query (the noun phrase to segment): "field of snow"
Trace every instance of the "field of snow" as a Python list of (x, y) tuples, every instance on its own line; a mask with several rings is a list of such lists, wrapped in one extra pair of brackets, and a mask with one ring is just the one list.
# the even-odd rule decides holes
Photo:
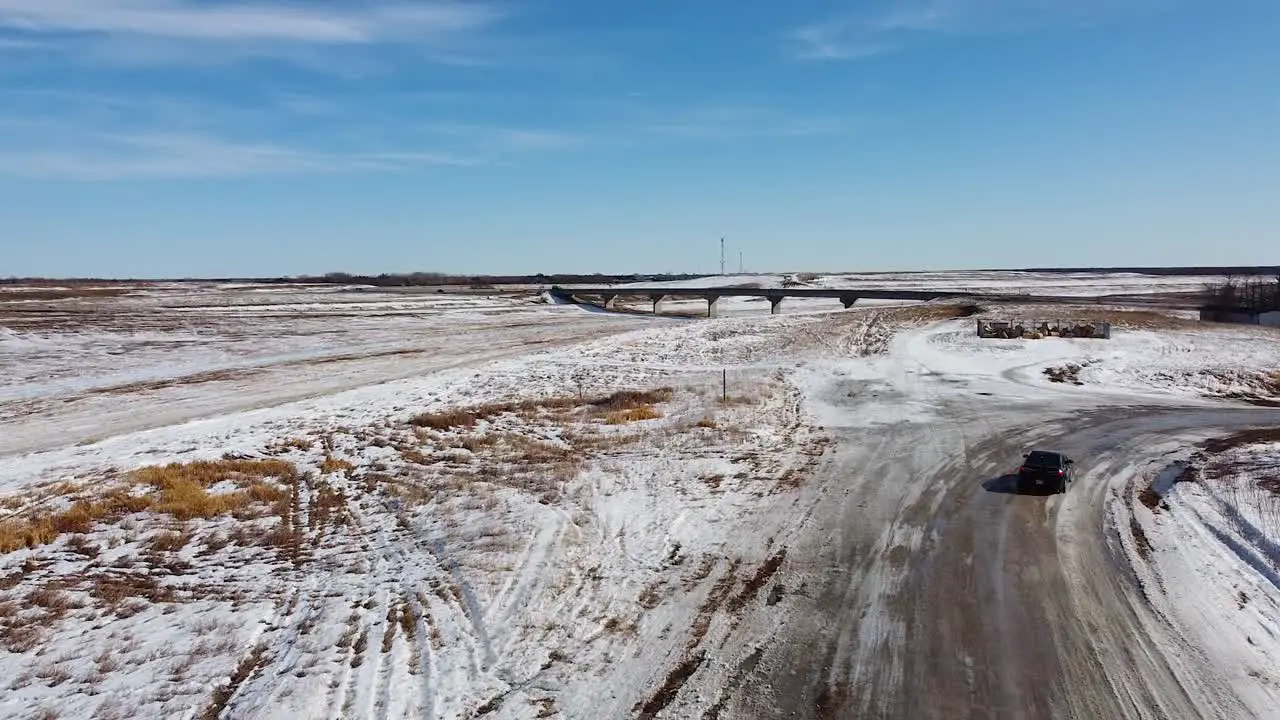
[[(520, 298), (440, 297), (349, 288), (174, 285), (67, 298), (0, 297), (0, 666), (0, 717), (472, 718), (700, 717), (718, 703), (715, 686), (681, 692), (681, 667), (728, 641), (756, 608), (784, 607), (769, 580), (785, 560), (785, 537), (806, 513), (805, 481), (830, 441), (827, 429), (914, 422), (959, 393), (1058, 398), (1084, 406), (1109, 397), (1215, 405), (1242, 394), (1260, 400), (1280, 394), (1265, 378), (1280, 362), (1276, 335), (1249, 329), (1204, 329), (1176, 319), (1156, 329), (1145, 315), (1119, 315), (1113, 340), (979, 340), (963, 308), (942, 304), (699, 320), (614, 315)], [(831, 399), (850, 384), (877, 388), (854, 414)], [(1075, 363), (1068, 383), (1045, 373)], [(1280, 653), (1275, 634), (1261, 652)]]

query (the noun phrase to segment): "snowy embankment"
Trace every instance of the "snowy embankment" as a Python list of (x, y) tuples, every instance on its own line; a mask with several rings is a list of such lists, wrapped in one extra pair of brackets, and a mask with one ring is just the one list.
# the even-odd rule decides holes
[(1126, 493), (1112, 504), (1120, 527), (1130, 531), (1119, 535), (1150, 605), (1192, 645), (1187, 651), (1202, 653), (1219, 678), (1248, 706), (1252, 717), (1270, 716), (1280, 702), (1280, 676), (1274, 671), (1280, 661), (1280, 430), (1245, 433), (1200, 444), (1195, 451), (1178, 450), (1130, 480)]

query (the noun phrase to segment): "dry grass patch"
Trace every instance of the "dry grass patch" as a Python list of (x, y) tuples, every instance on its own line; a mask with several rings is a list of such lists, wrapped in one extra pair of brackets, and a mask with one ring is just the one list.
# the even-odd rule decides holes
[(414, 426), (438, 430), (447, 430), (460, 427), (469, 428), (475, 426), (479, 419), (475, 413), (467, 410), (450, 410), (441, 412), (420, 414), (412, 418), (411, 422)]
[(344, 459), (337, 458), (330, 454), (327, 454), (321, 466), (321, 471), (323, 474), (344, 473), (349, 473), (354, 470), (354, 465), (350, 462)]
[(296, 467), (286, 461), (272, 459), (264, 460), (223, 459), (214, 461), (197, 461), (186, 463), (172, 463), (168, 465), (142, 468), (133, 472), (132, 477), (138, 481), (160, 489), (179, 482), (189, 482), (205, 487), (229, 480), (246, 480), (276, 478), (285, 481), (296, 479), (298, 475)]
[(151, 538), (147, 545), (148, 549), (154, 552), (177, 552), (183, 549), (191, 541), (191, 535), (187, 533), (177, 532), (161, 532)]
[(592, 398), (566, 397), (553, 397), (501, 403), (492, 403), (471, 407), (419, 414), (410, 421), (415, 427), (441, 431), (459, 428), (472, 428), (481, 420), (486, 420), (505, 414), (514, 414), (529, 417), (548, 411), (571, 411), (585, 407), (590, 409), (593, 414), (602, 415), (667, 402), (673, 397), (674, 391), (668, 387), (645, 391), (627, 390)]
[(611, 412), (605, 416), (605, 423), (609, 425), (622, 425), (630, 423), (658, 419), (663, 417), (662, 413), (651, 406), (642, 406), (639, 407)]
[(58, 587), (54, 586), (46, 586), (37, 589), (28, 594), (25, 600), (27, 605), (44, 608), (58, 614), (64, 613), (68, 610), (82, 608), (84, 604), (78, 601)]

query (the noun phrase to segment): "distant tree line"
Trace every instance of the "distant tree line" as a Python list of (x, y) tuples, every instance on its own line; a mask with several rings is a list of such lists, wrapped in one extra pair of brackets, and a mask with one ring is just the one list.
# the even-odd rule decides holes
[(1211, 284), (1206, 288), (1207, 304), (1212, 307), (1228, 309), (1241, 309), (1256, 311), (1280, 310), (1280, 273), (1273, 278), (1253, 276), (1243, 277), (1229, 276), (1220, 282)]

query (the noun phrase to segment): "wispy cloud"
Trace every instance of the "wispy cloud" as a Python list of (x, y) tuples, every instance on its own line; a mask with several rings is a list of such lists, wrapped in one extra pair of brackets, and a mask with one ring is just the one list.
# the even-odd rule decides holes
[[(392, 48), (439, 62), (476, 64), (482, 61), (470, 45), (507, 16), (500, 8), (483, 0), (339, 0), (305, 3), (270, 3), (263, 0), (235, 0), (213, 3), (196, 0), (0, 0), (0, 50), (59, 51), (67, 58), (84, 63), (132, 66), (189, 64), (200, 65), (260, 58), (283, 60), (306, 66), (339, 68), (359, 64), (357, 51)], [(331, 53), (345, 51), (336, 59)]]
[(558, 130), (455, 123), (424, 126), (420, 118), (421, 104), (365, 106), (357, 100), (289, 92), (250, 106), (217, 103), (195, 96), (131, 95), (39, 89), (0, 90), (0, 175), (82, 181), (220, 178), (351, 173), (401, 172), (429, 167), (466, 167), (510, 164), (529, 154), (571, 150), (584, 145), (586, 138)]
[(95, 181), (238, 178), (242, 177), (400, 171), (427, 166), (467, 166), (481, 164), (482, 160), (440, 153), (403, 151), (336, 153), (284, 146), (265, 142), (241, 142), (205, 135), (157, 133), (96, 137), (76, 148), (57, 148), (30, 150), (0, 150), (0, 175), (40, 179)]
[(900, 0), (896, 2), (881, 0), (793, 29), (787, 37), (787, 47), (796, 58), (807, 60), (843, 60), (877, 55), (905, 48), (929, 36), (982, 36), (1030, 32), (1052, 28), (1084, 27), (1121, 18), (1167, 9), (1179, 0), (1075, 0), (1071, 2), (1056, 0)]
[(500, 17), (495, 9), (487, 5), (457, 2), (383, 3), (294, 5), (241, 3), (202, 4), (188, 0), (0, 0), (0, 27), (34, 33), (71, 33), (118, 34), (219, 41), (289, 41), (328, 44), (365, 43), (396, 38), (409, 38), (470, 30), (488, 25)]

